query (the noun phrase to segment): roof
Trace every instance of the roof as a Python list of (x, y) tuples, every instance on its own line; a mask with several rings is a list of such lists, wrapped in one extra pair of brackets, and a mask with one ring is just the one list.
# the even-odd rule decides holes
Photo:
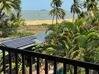
[(19, 38), (6, 40), (6, 41), (1, 42), (1, 45), (4, 46), (14, 48), (18, 48), (30, 45), (35, 43), (35, 40), (33, 40), (37, 38), (34, 36), (27, 36), (25, 37)]
[(1, 42), (0, 45), (13, 48), (17, 48), (22, 49), (30, 47), (34, 45), (36, 44), (34, 43), (43, 43), (45, 40), (46, 35), (45, 32), (41, 32), (41, 33), (35, 35), (23, 37), (14, 39), (12, 38), (6, 40)]

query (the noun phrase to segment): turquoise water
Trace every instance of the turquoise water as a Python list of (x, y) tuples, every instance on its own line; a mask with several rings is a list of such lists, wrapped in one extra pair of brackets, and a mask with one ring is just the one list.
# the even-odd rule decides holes
[[(49, 11), (47, 10), (23, 10), (21, 16), (22, 14), (22, 17), (26, 20), (41, 20), (48, 19), (48, 20), (53, 18), (49, 15)], [(68, 13), (66, 10), (66, 14), (65, 18), (70, 19), (68, 18), (72, 18), (72, 14), (68, 11)]]

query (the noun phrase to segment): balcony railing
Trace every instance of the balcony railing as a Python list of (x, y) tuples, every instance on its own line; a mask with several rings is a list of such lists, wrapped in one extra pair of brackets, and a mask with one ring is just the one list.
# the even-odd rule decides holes
[[(53, 69), (53, 74), (57, 74), (58, 68), (59, 67), (58, 64), (61, 63), (62, 65), (63, 74), (69, 74), (68, 71), (68, 66), (71, 65), (72, 67), (73, 74), (81, 74), (77, 72), (79, 71), (78, 70), (81, 68), (82, 68), (84, 69), (82, 74), (91, 74), (89, 73), (94, 71), (97, 73), (94, 73), (94, 74), (98, 73), (96, 74), (99, 74), (99, 65), (90, 63), (88, 62), (84, 62), (73, 60), (60, 57), (53, 56), (37, 53), (35, 53), (31, 51), (16, 49), (5, 47), (0, 46), (0, 50), (2, 51), (2, 57), (3, 55), (2, 60), (2, 65), (1, 63), (2, 67), (2, 70), (3, 74), (14, 74), (18, 74), (19, 70), (19, 67), (18, 66), (20, 61), (18, 61), (19, 55), (21, 56), (22, 70), (21, 68), (22, 74), (26, 74), (25, 67), (26, 69), (26, 64), (25, 60), (27, 56), (28, 57), (27, 60), (28, 58), (28, 63), (29, 71), (28, 69), (29, 73), (27, 74), (33, 74), (33, 70), (32, 67), (33, 69), (32, 63), (33, 65), (33, 59), (35, 58), (36, 67), (35, 71), (36, 69), (36, 74), (41, 74), (40, 69), (41, 58), (42, 60), (43, 58), (43, 60), (44, 64), (43, 62), (44, 68), (44, 73), (42, 74), (49, 74), (49, 64), (51, 60), (53, 63), (53, 67), (52, 71)], [(12, 70), (13, 64), (12, 66), (13, 60), (12, 60), (13, 58), (12, 57), (16, 58), (14, 59), (15, 61), (15, 69), (14, 67), (15, 72), (13, 73)], [(6, 72), (6, 67), (7, 61), (8, 61), (9, 70), (10, 71)], [(7, 54), (8, 56), (8, 60), (6, 60), (7, 58), (6, 59), (7, 55), (6, 57)]]

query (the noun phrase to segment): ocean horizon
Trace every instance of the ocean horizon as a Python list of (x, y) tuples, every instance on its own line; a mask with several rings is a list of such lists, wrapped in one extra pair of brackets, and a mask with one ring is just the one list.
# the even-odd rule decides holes
[[(35, 20), (49, 20), (53, 18), (49, 15), (49, 10), (41, 9), (43, 10), (22, 10), (21, 12), (22, 18), (28, 21)], [(66, 14), (65, 19), (72, 19), (72, 14), (68, 11), (66, 11)]]

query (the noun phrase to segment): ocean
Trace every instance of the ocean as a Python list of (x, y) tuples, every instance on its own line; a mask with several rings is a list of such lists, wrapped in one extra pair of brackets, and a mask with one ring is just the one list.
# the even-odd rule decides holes
[[(22, 10), (21, 13), (22, 17), (26, 20), (49, 20), (53, 18), (49, 15), (49, 11), (47, 10), (46, 10), (42, 9), (44, 10)], [(66, 15), (65, 18), (67, 19), (71, 19), (72, 18), (72, 14), (71, 13), (66, 11)]]

